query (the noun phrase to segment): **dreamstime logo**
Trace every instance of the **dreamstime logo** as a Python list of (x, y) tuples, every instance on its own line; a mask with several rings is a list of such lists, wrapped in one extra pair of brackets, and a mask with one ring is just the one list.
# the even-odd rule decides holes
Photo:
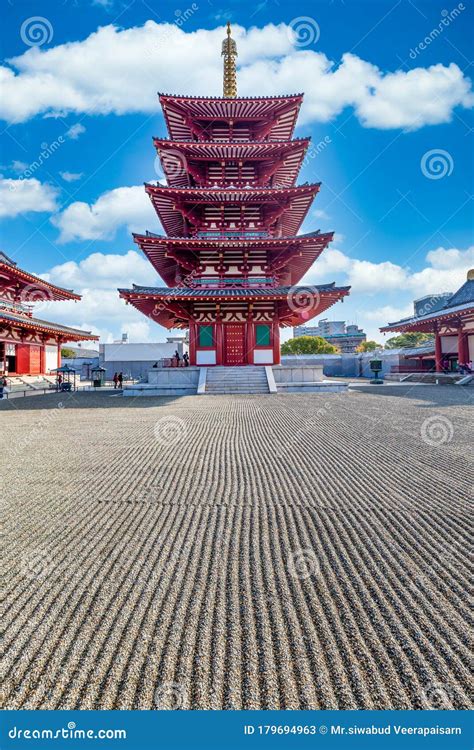
[(291, 575), (303, 580), (317, 574), (320, 568), (318, 560), (313, 550), (309, 548), (301, 548), (292, 553), (288, 559), (288, 569)]
[(424, 442), (431, 446), (438, 447), (445, 443), (451, 442), (454, 432), (453, 425), (449, 419), (442, 415), (435, 415), (424, 420), (423, 424), (421, 426), (421, 436)]
[(320, 300), (320, 293), (318, 288), (314, 286), (302, 287), (304, 286), (295, 286), (290, 288), (287, 295), (287, 302), (291, 311), (299, 313), (303, 319), (308, 319), (316, 311), (319, 306)]
[(298, 47), (306, 47), (317, 43), (320, 37), (320, 28), (317, 22), (312, 17), (304, 16), (293, 19), (290, 23), (288, 29), (288, 37), (291, 43)]
[(177, 683), (163, 683), (157, 687), (154, 693), (154, 703), (157, 710), (177, 710), (186, 708), (186, 697), (184, 687)]
[(160, 418), (155, 424), (153, 429), (154, 435), (157, 441), (165, 445), (174, 445), (180, 442), (184, 439), (187, 430), (185, 421), (179, 417), (173, 416)]
[(25, 179), (30, 179), (41, 166), (58, 150), (60, 146), (66, 142), (65, 136), (60, 135), (57, 140), (55, 140), (50, 144), (43, 142), (41, 145), (41, 150), (37, 158), (27, 166), (21, 174), (19, 174), (17, 180), (11, 180), (9, 189), (12, 191), (16, 190), (20, 182)]
[(181, 152), (176, 149), (166, 149), (161, 156), (157, 155), (154, 162), (154, 168), (157, 175), (160, 180), (165, 179), (169, 180), (178, 177), (182, 177), (186, 175), (188, 170), (187, 159)]
[(452, 686), (445, 683), (430, 682), (424, 689), (423, 694), (424, 702), (428, 705), (430, 710), (449, 710), (453, 708), (454, 691)]
[(20, 31), (20, 35), (22, 40), (26, 45), (31, 47), (36, 46), (41, 46), (52, 41), (53, 35), (53, 27), (49, 20), (40, 16), (35, 16), (27, 19), (23, 22)]
[(429, 179), (436, 180), (441, 179), (452, 174), (454, 167), (454, 162), (452, 157), (447, 151), (440, 149), (432, 149), (423, 155), (420, 163), (423, 175)]
[(415, 59), (422, 52), (427, 49), (430, 44), (438, 38), (451, 23), (459, 17), (459, 15), (467, 8), (461, 1), (457, 6), (450, 11), (446, 9), (441, 11), (441, 19), (437, 27), (434, 27), (415, 47), (410, 49), (410, 58)]
[(331, 137), (327, 135), (316, 144), (311, 144), (309, 148), (306, 153), (302, 166), (305, 167), (310, 163), (310, 161), (320, 154), (326, 147), (332, 143)]
[(23, 575), (31, 579), (40, 580), (47, 577), (52, 572), (54, 565), (53, 561), (47, 550), (38, 548), (31, 550), (23, 555), (21, 559), (21, 570)]

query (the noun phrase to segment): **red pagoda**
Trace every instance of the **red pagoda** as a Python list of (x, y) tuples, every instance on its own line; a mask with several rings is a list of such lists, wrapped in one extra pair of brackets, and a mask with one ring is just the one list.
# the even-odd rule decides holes
[(99, 338), (89, 332), (72, 328), (33, 317), (33, 304), (61, 300), (81, 300), (80, 296), (71, 291), (56, 286), (22, 269), (2, 252), (0, 252), (0, 375), (39, 375), (48, 373), (61, 365), (61, 347), (64, 343), (95, 339)]
[(168, 286), (162, 288), (136, 287), (119, 290), (120, 296), (167, 329), (189, 329), (190, 365), (270, 365), (280, 363), (279, 327), (301, 325), (322, 312), (349, 293), (349, 287), (336, 287), (334, 283), (308, 287), (296, 285), (333, 238), (333, 233), (297, 234), (321, 184), (294, 184), (310, 140), (292, 138), (303, 95), (238, 98), (236, 88), (236, 46), (228, 25), (222, 51), (224, 59), (224, 98), (159, 95), (170, 138), (153, 139), (167, 182), (166, 186), (146, 184), (145, 188), (167, 235), (163, 236), (150, 233), (134, 235), (134, 239)]

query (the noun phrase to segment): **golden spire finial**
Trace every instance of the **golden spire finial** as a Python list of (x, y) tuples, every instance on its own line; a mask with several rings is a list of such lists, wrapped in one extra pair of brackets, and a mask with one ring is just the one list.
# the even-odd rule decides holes
[(236, 41), (232, 39), (230, 22), (227, 22), (227, 37), (222, 44), (222, 56), (224, 56), (224, 69), (223, 92), (224, 97), (229, 98), (235, 98), (237, 94), (236, 65), (237, 50)]

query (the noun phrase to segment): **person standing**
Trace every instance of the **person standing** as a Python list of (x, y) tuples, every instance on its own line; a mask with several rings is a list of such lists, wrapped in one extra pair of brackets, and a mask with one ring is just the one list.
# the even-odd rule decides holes
[(180, 365), (180, 356), (178, 350), (175, 350), (174, 357), (174, 358), (176, 362), (176, 366), (179, 367)]
[(114, 388), (115, 390), (118, 386), (118, 374), (119, 373), (115, 372), (113, 378), (114, 386)]
[(118, 377), (118, 385), (119, 389), (122, 389), (123, 381), (123, 373), (121, 372), (119, 372)]
[(7, 380), (5, 376), (4, 375), (0, 375), (0, 399), (3, 399), (4, 395), (4, 390), (6, 389), (7, 385)]
[(187, 352), (186, 351), (183, 355), (183, 362), (185, 367), (188, 367), (189, 365), (189, 356)]

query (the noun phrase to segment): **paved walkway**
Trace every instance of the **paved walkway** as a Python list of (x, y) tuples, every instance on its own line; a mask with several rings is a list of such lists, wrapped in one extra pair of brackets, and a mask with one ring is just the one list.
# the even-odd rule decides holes
[(134, 400), (107, 393), (55, 394), (0, 404), (3, 449), (0, 455), (1, 496), (7, 504), (4, 545), (7, 551), (6, 658), (5, 700), (8, 708), (383, 708), (468, 707), (469, 649), (466, 594), (471, 571), (467, 547), (474, 480), (472, 444), (472, 389), (428, 387), (353, 390), (345, 394), (256, 396)]

